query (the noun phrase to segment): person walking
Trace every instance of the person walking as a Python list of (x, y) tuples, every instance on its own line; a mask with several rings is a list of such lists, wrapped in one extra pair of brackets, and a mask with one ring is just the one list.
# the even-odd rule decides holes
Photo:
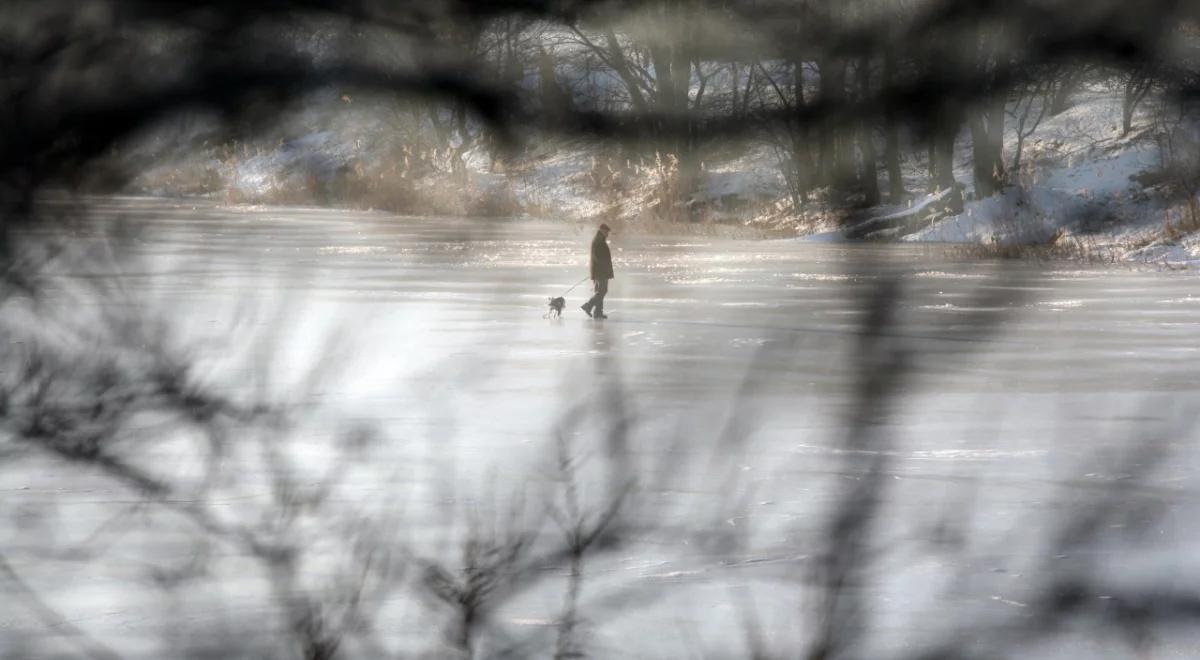
[(593, 319), (604, 319), (608, 317), (604, 314), (604, 299), (608, 289), (608, 281), (614, 277), (610, 250), (606, 240), (611, 230), (607, 224), (601, 224), (591, 244), (590, 259), (590, 278), (593, 282), (595, 295), (580, 307)]

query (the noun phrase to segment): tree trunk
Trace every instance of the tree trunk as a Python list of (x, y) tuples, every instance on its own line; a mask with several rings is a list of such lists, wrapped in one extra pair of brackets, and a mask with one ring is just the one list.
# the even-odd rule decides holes
[(1009, 89), (996, 89), (989, 108), (988, 134), (989, 142), (992, 148), (993, 162), (992, 176), (999, 189), (1007, 182), (1007, 173), (1004, 158), (1004, 143), (1006, 111)]
[(1122, 136), (1126, 136), (1132, 129), (1132, 122), (1138, 105), (1148, 93), (1153, 83), (1153, 70), (1148, 66), (1144, 66), (1129, 72), (1125, 82), (1122, 109)]
[[(824, 120), (820, 129), (818, 164), (820, 180), (822, 185), (832, 185), (838, 180), (841, 161), (838, 151), (838, 127), (833, 118), (829, 117)], [(819, 93), (821, 102), (832, 105), (840, 102), (842, 97), (844, 66), (825, 58), (817, 63), (819, 75)]]
[(553, 56), (550, 52), (544, 49), (540, 49), (538, 63), (539, 84), (543, 111), (548, 117), (555, 118), (561, 117), (570, 109), (571, 100), (569, 95), (560, 84), (557, 77), (557, 72)]
[(730, 74), (730, 81), (729, 92), (731, 97), (730, 110), (731, 115), (737, 115), (742, 103), (740, 96), (740, 68), (737, 62), (732, 62), (729, 64)]
[[(864, 205), (869, 206), (877, 206), (880, 202), (881, 197), (878, 183), (877, 156), (874, 141), (872, 122), (867, 118), (863, 118), (858, 128), (858, 136), (859, 150), (862, 158), (861, 181), (864, 194)], [(864, 104), (871, 98), (870, 78), (870, 58), (865, 56), (859, 61), (858, 72), (860, 87), (860, 102)]]
[[(656, 94), (655, 99), (658, 109), (663, 116), (675, 122), (677, 129), (663, 145), (676, 160), (676, 167), (673, 199), (668, 201), (674, 208), (669, 214), (676, 218), (693, 218), (691, 203), (699, 187), (700, 162), (696, 152), (689, 96), (691, 77), (691, 60), (687, 48), (689, 44), (688, 24), (679, 28), (675, 44), (652, 46), (650, 50), (655, 73)], [(668, 19), (680, 20), (680, 16), (664, 16)]]
[(996, 112), (994, 106), (990, 111), (978, 109), (972, 111), (968, 121), (972, 136), (973, 150), (973, 177), (977, 196), (982, 198), (993, 195), (1001, 191), (1004, 182), (1005, 168), (1003, 161), (1003, 143), (1002, 138), (1003, 112)]
[[(809, 139), (810, 131), (807, 123), (797, 122), (790, 130), (792, 152), (791, 156), (796, 190), (801, 205), (814, 186), (813, 175), (814, 168)], [(801, 59), (797, 56), (792, 63), (792, 83), (795, 108), (797, 112), (806, 105), (804, 86), (803, 64)]]
[(937, 191), (938, 187), (936, 137), (936, 128), (935, 134), (930, 136), (927, 146), (927, 158), (929, 179), (928, 192), (932, 193)]
[(963, 209), (963, 199), (953, 174), (954, 154), (954, 147), (957, 135), (962, 122), (961, 112), (953, 107), (945, 107), (940, 110), (932, 146), (934, 155), (935, 189), (940, 190), (952, 190), (946, 202), (952, 213), (961, 213)]
[(454, 120), (460, 143), (451, 151), (450, 158), (451, 173), (454, 180), (462, 185), (468, 181), (468, 172), (464, 158), (466, 153), (474, 146), (475, 138), (471, 134), (467, 122), (467, 110), (465, 104), (462, 100), (455, 101)]
[[(899, 131), (899, 122), (892, 104), (889, 100), (885, 110), (884, 126), (885, 136), (885, 146), (884, 159), (889, 181), (889, 201), (894, 204), (899, 203), (907, 195), (904, 185), (900, 162)], [(883, 88), (886, 93), (894, 83), (895, 73), (895, 55), (889, 51), (885, 56), (883, 74)]]
[[(820, 183), (831, 186), (836, 198), (853, 185), (855, 175), (850, 151), (853, 147), (852, 136), (848, 136), (841, 121), (837, 118), (836, 113), (830, 113), (822, 125), (819, 157)], [(836, 108), (845, 99), (846, 62), (824, 58), (818, 64), (820, 75), (820, 93), (822, 102)]]
[[(820, 128), (817, 162), (817, 177), (820, 185), (829, 185), (833, 179), (833, 153), (835, 145), (834, 138), (834, 131), (830, 120), (826, 119)], [(817, 68), (819, 76), (819, 95), (822, 102), (829, 102), (834, 92), (834, 87), (831, 83), (833, 64), (828, 60), (817, 61)]]
[(972, 151), (973, 179), (977, 198), (989, 197), (1001, 191), (1005, 180), (1005, 168), (1003, 156), (1004, 121), (1008, 91), (997, 78), (996, 73), (1006, 56), (1002, 44), (1003, 35), (983, 25), (974, 27), (975, 61), (976, 76), (988, 83), (990, 93), (987, 100), (969, 108), (967, 121), (972, 135)]
[(613, 29), (606, 29), (604, 34), (608, 51), (609, 62), (624, 84), (634, 110), (637, 114), (645, 114), (648, 110), (648, 104), (643, 95), (638, 81), (630, 69), (628, 62), (625, 57), (623, 49)]

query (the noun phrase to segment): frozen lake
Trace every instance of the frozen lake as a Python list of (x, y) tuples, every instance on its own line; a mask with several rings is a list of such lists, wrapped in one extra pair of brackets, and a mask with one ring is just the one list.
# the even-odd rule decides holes
[[(287, 413), (268, 422), (228, 423), (220, 451), (149, 414), (137, 416), (128, 461), (175, 488), (151, 498), (103, 471), (33, 452), (8, 459), (0, 474), (1, 514), (0, 657), (71, 657), (112, 651), (123, 657), (292, 657), (297, 611), (344, 624), (339, 651), (347, 657), (454, 657), (455, 615), (434, 583), (464, 563), (499, 562), (486, 616), (470, 638), (478, 657), (552, 657), (574, 611), (573, 645), (591, 657), (750, 657), (796, 657), (825, 639), (829, 657), (1193, 658), (1200, 639), (1189, 616), (1198, 569), (1196, 414), (1200, 385), (1200, 282), (1194, 274), (1023, 262), (993, 263), (953, 256), (947, 249), (614, 234), (608, 322), (592, 322), (579, 309), (587, 283), (569, 293), (563, 319), (545, 319), (545, 302), (585, 276), (592, 227), (541, 221), (418, 219), (311, 209), (235, 209), (152, 200), (100, 200), (64, 242), (92, 260), (50, 267), (49, 299), (90, 319), (111, 312), (161, 319), (170, 344), (186, 351), (194, 380), (234, 400), (269, 401)], [(570, 609), (571, 561), (559, 548), (573, 510), (591, 527), (617, 512), (577, 567), (579, 594)], [(291, 550), (283, 572), (241, 544), (250, 536)], [(520, 536), (519, 558), (505, 564), (499, 550), (467, 562), (464, 547), (509, 547)]]

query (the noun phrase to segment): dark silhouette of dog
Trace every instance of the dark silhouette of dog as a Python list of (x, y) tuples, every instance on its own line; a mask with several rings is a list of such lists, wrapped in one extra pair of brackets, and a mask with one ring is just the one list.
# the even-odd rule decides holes
[(554, 298), (550, 298), (548, 303), (549, 309), (547, 313), (547, 318), (556, 319), (561, 317), (561, 313), (565, 305), (565, 297), (556, 297)]

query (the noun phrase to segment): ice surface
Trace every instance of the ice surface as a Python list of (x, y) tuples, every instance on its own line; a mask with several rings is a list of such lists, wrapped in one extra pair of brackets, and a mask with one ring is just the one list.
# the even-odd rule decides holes
[[(1128, 495), (1162, 504), (1165, 513), (1132, 539), (1113, 532), (1095, 546), (1063, 551), (1053, 535), (1096, 495), (1128, 478), (1119, 454), (1184, 417), (1200, 386), (1194, 275), (957, 261), (929, 248), (612, 236), (616, 270), (605, 323), (591, 322), (578, 310), (586, 285), (570, 293), (562, 320), (544, 319), (545, 303), (585, 275), (590, 228), (550, 222), (409, 218), (308, 209), (235, 209), (142, 200), (97, 202), (91, 225), (97, 232), (118, 216), (142, 229), (117, 271), (86, 275), (127, 290), (136, 309), (168, 318), (178, 344), (196, 348), (196, 376), (236, 396), (262, 391), (295, 407), (296, 423), (283, 430), (298, 487), (318, 483), (346, 451), (347, 429), (374, 428), (380, 436), (337, 484), (330, 511), (302, 515), (292, 531), (304, 553), (298, 593), (322, 594), (346, 560), (349, 521), (383, 521), (409, 572), (378, 598), (374, 632), (388, 653), (444, 655), (440, 632), (448, 616), (420, 591), (421, 562), (458, 560), (469, 521), (505, 520), (510, 503), (523, 496), (541, 540), (557, 532), (539, 504), (555, 486), (555, 438), (567, 437), (587, 460), (581, 497), (599, 498), (613, 474), (635, 478), (625, 545), (588, 560), (581, 603), (588, 653), (597, 657), (745, 656), (748, 618), (757, 621), (769, 646), (782, 653), (802, 647), (826, 611), (813, 576), (831, 514), (872, 463), (885, 471), (867, 569), (849, 589), (863, 606), (853, 632), (862, 657), (903, 657), (961, 634), (992, 643), (1037, 608), (1039, 589), (1066, 570), (1096, 570), (1114, 585), (1195, 578), (1195, 452), (1183, 449), (1189, 437), (1171, 437), (1172, 458)], [(128, 658), (218, 652), (220, 640), (235, 640), (249, 657), (276, 657), (287, 632), (270, 575), (228, 543), (197, 544), (197, 529), (166, 505), (132, 509), (140, 495), (93, 471), (33, 454), (2, 466), (0, 554), (73, 627)], [(221, 524), (257, 525), (277, 514), (270, 471), (251, 436), (232, 438), (220, 481), (208, 492), (195, 483), (204, 465), (186, 437), (159, 436), (147, 418), (140, 465), (186, 487), (182, 492)], [(885, 410), (863, 411), (856, 403), (863, 297), (885, 282), (900, 283), (896, 323), (886, 329), (885, 345), (906, 347), (915, 368)], [(538, 581), (492, 614), (493, 638), (552, 639), (563, 601), (566, 569), (548, 558)], [(1, 581), (0, 636), (21, 657), (54, 657), (80, 648), (64, 624), (38, 615), (12, 581)], [(1024, 642), (1035, 657), (1123, 657), (1128, 648), (1070, 630)], [(107, 549), (86, 561), (57, 556), (100, 533)], [(848, 444), (846, 431), (866, 412), (876, 419), (868, 445)], [(966, 330), (984, 314), (999, 314), (1000, 331), (982, 336)], [(203, 555), (205, 570), (174, 589), (166, 576), (185, 570)], [(626, 423), (622, 452), (610, 453), (615, 409)], [(355, 636), (343, 650), (352, 657), (380, 657)], [(98, 530), (122, 511), (129, 518), (111, 538)], [(1164, 650), (1188, 649), (1186, 636), (1163, 633)]]

